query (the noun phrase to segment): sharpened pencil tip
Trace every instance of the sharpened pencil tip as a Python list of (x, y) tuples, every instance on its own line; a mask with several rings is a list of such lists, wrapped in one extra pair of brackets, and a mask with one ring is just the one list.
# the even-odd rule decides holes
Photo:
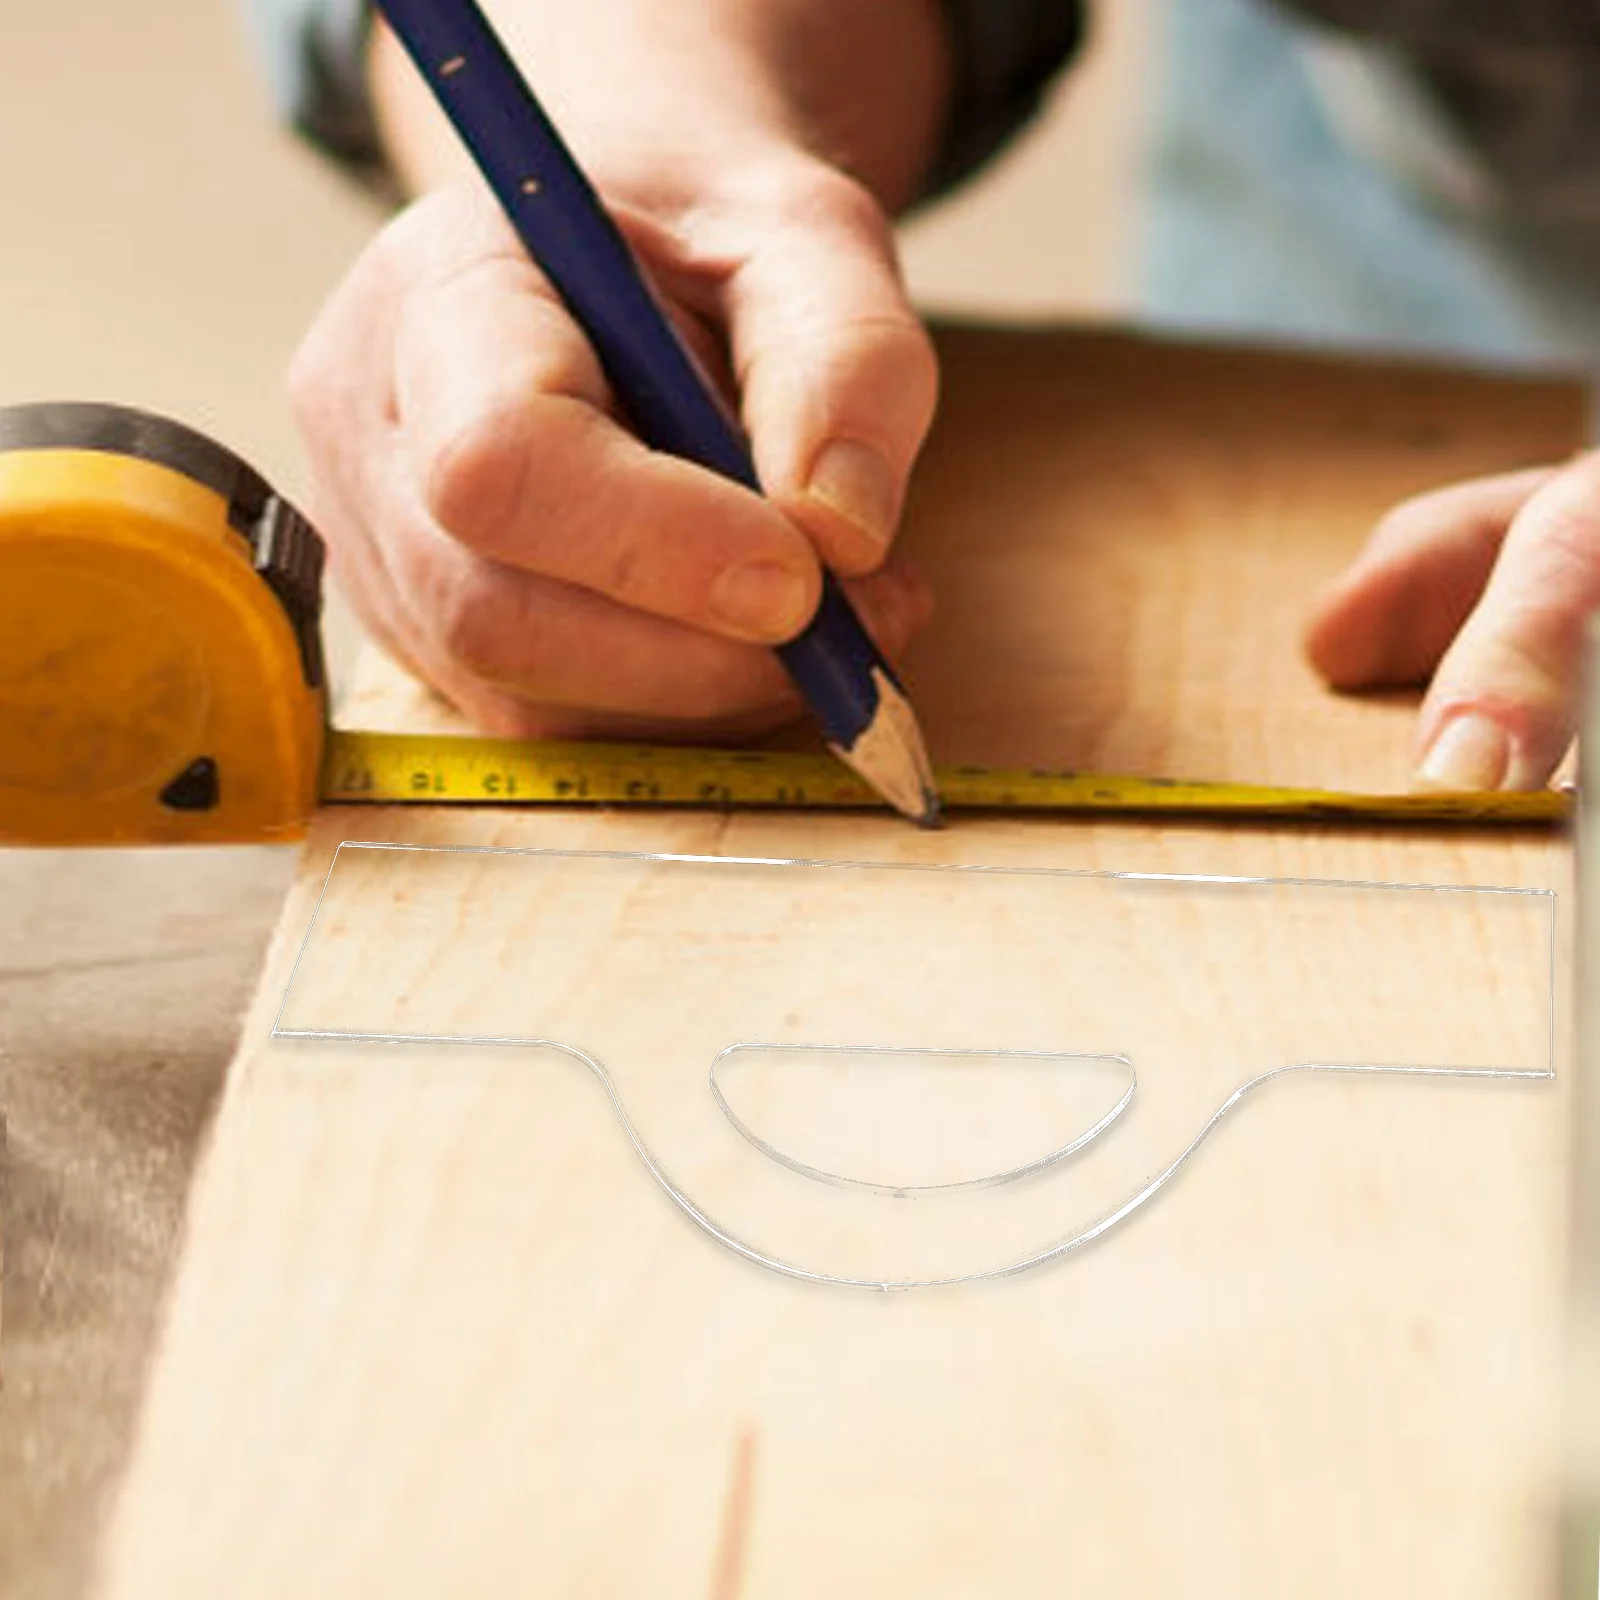
[(941, 825), (943, 809), (920, 729), (905, 695), (887, 675), (875, 668), (873, 674), (880, 697), (875, 717), (851, 747), (834, 744), (829, 747), (905, 817), (926, 829)]

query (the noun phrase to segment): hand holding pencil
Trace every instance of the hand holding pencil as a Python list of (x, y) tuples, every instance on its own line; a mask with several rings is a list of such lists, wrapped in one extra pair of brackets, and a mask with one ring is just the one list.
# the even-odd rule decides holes
[[(935, 377), (928, 341), (900, 292), (887, 225), (862, 186), (771, 132), (743, 141), (749, 164), (729, 156), (728, 129), (707, 113), (705, 149), (667, 156), (629, 134), (585, 142), (637, 252), (704, 359), (714, 366), (724, 346), (743, 379), (738, 390), (770, 501), (644, 446), (588, 336), (477, 183), (445, 183), (389, 228), (330, 303), (297, 363), (294, 390), (316, 469), (318, 511), (368, 622), (392, 650), (493, 730), (527, 734), (740, 736), (800, 709), (769, 647), (791, 640), (817, 606), (824, 565), (848, 579), (851, 600), (892, 657), (928, 612), (918, 579), (885, 560), (907, 475), (931, 415)], [(414, 100), (388, 118), (430, 126)], [(439, 165), (420, 182), (452, 170), (438, 139)], [(394, 73), (403, 100), (416, 80)]]

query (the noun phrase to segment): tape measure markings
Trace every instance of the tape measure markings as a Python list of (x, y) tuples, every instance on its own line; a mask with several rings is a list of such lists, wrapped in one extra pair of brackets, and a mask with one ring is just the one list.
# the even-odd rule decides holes
[[(525, 742), (465, 736), (379, 733), (330, 729), (324, 756), (321, 793), (331, 803), (684, 805), (776, 808), (878, 808), (880, 801), (828, 755), (566, 742)], [(1570, 796), (1553, 789), (1531, 793), (1371, 795), (1277, 786), (1050, 771), (1003, 771), (965, 765), (938, 770), (946, 805), (966, 809), (1102, 812), (1181, 812), (1318, 820), (1548, 823), (1562, 820), (1570, 811)]]

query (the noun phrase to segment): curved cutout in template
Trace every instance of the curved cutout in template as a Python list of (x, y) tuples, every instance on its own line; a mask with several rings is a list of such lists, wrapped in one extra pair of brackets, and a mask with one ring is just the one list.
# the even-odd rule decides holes
[[(586, 1066), (604, 1088), (619, 1122), (654, 1182), (697, 1227), (740, 1258), (783, 1276), (820, 1285), (886, 1291), (964, 1286), (1018, 1275), (1057, 1260), (1110, 1233), (1161, 1192), (1186, 1165), (1221, 1122), (1255, 1089), (1288, 1074), (1307, 1073), (1441, 1079), (1548, 1081), (1554, 1079), (1554, 891), (1428, 884), (1339, 883), (1333, 880), (1197, 877), (1167, 875), (1063, 872), (1060, 876), (1205, 884), (1431, 891), (1435, 893), (1538, 897), (1549, 909), (1547, 966), (1551, 1010), (1544, 1067), (1458, 1066), (1409, 1062), (1291, 1061), (1265, 1070), (1232, 1088), (1180, 1152), (1120, 1202), (1077, 1231), (996, 1267), (945, 1276), (895, 1279), (832, 1274), (783, 1259), (735, 1235), (710, 1215), (670, 1177), (637, 1130), (608, 1068), (597, 1056), (553, 1038), (512, 1035), (379, 1032), (374, 1030), (282, 1026), (282, 1019), (322, 903), (319, 897), (271, 1032), (272, 1039), (404, 1045), (496, 1047), (555, 1051)], [(1126, 1067), (1129, 1082), (1120, 1099), (1086, 1131), (1064, 1145), (1006, 1171), (934, 1185), (898, 1185), (826, 1171), (777, 1148), (733, 1113), (717, 1081), (716, 1064), (739, 1052), (849, 1050), (853, 1047), (744, 1041), (720, 1050), (710, 1066), (710, 1089), (725, 1117), (744, 1138), (774, 1161), (815, 1181), (871, 1190), (896, 1198), (922, 1192), (990, 1187), (1045, 1170), (1099, 1140), (1131, 1106), (1137, 1082), (1130, 1056), (1080, 1052), (908, 1050), (892, 1046), (857, 1046), (855, 1052), (887, 1055), (982, 1056), (998, 1059), (1115, 1062)], [(362, 845), (354, 848), (454, 854), (502, 853), (485, 847)], [(630, 856), (608, 852), (603, 859), (746, 865), (731, 858)], [(1045, 870), (900, 866), (888, 870), (1043, 875)], [(876, 865), (761, 861), (761, 867)], [(509, 854), (567, 856), (601, 855), (590, 852), (505, 851)]]
[[(938, 1049), (909, 1047), (742, 1043), (729, 1046), (715, 1057), (709, 1071), (709, 1087), (718, 1107), (732, 1127), (765, 1156), (799, 1174), (819, 1182), (902, 1198), (998, 1186), (1035, 1175), (1075, 1155), (1096, 1140), (1125, 1112), (1135, 1096), (1137, 1079), (1133, 1063), (1126, 1055), (1111, 1053)], [(1127, 1079), (1118, 1097), (1092, 1125), (1066, 1142), (1028, 1160), (999, 1171), (939, 1181), (919, 1182), (861, 1177), (828, 1170), (790, 1154), (760, 1134), (731, 1106), (718, 1079), (718, 1066), (741, 1056), (775, 1056), (819, 1057), (830, 1062), (865, 1056), (898, 1063), (908, 1060), (947, 1065), (959, 1061), (988, 1061), (1012, 1066), (1067, 1067), (1091, 1063), (1119, 1067), (1118, 1077)]]
[[(419, 1034), (408, 1035), (336, 1030), (273, 1027), (273, 1039), (332, 1042), (499, 1047), (555, 1050), (585, 1065), (601, 1083), (628, 1138), (656, 1183), (687, 1217), (721, 1245), (754, 1264), (787, 1277), (816, 1284), (884, 1292), (957, 1287), (1016, 1276), (1056, 1260), (1104, 1236), (1148, 1203), (1178, 1174), (1214, 1130), (1251, 1091), (1286, 1074), (1305, 1072), (1466, 1079), (1550, 1080), (1555, 1075), (1551, 1069), (1455, 1068), (1407, 1064), (1293, 1063), (1270, 1069), (1243, 1083), (1228, 1096), (1179, 1155), (1122, 1202), (1078, 1232), (1019, 1259), (989, 1269), (942, 1277), (891, 1279), (843, 1276), (818, 1271), (770, 1254), (738, 1237), (703, 1210), (667, 1173), (636, 1128), (604, 1063), (586, 1052), (553, 1039), (541, 1038)], [(1111, 1124), (1104, 1119), (1095, 1136)], [(991, 1182), (1005, 1181), (999, 1174)]]

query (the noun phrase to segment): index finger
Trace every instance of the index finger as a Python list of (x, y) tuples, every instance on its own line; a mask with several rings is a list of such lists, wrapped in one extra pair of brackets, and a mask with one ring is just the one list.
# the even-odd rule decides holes
[(529, 263), (489, 256), (413, 291), (396, 336), (395, 369), (399, 422), (428, 512), (452, 535), (482, 555), (582, 587), (634, 608), (738, 639), (774, 644), (797, 633), (814, 613), (820, 594), (820, 563), (802, 531), (762, 497), (699, 466), (647, 449), (611, 415), (605, 378), (587, 342), (543, 279)]

